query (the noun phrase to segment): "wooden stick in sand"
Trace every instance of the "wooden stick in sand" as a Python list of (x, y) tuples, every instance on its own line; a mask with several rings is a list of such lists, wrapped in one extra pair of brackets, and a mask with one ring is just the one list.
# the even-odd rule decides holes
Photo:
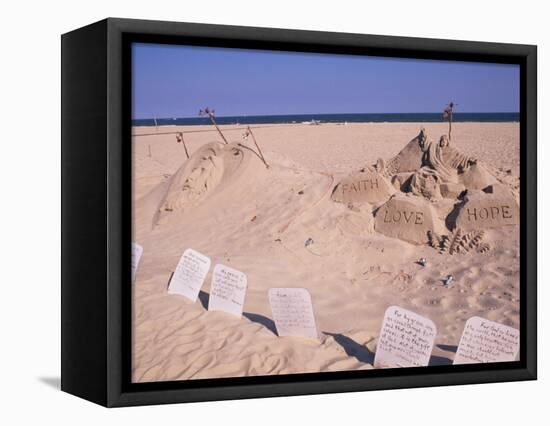
[(181, 133), (177, 133), (176, 136), (177, 143), (182, 143), (183, 146), (187, 157), (188, 159), (190, 158), (185, 142), (183, 137), (183, 133), (179, 132)]
[[(258, 154), (254, 151), (257, 155), (262, 161), (268, 170), (269, 166), (265, 159), (265, 158), (258, 144), (250, 126), (247, 126), (247, 129), (243, 136), (243, 139), (248, 139), (248, 136), (252, 136), (253, 141), (255, 145), (258, 150)], [(249, 148), (243, 145), (241, 145), (247, 148)]]
[(451, 140), (451, 135), (452, 125), (453, 111), (454, 103), (452, 102), (451, 101), (445, 109), (443, 115), (443, 117), (448, 119), (449, 124), (449, 128), (448, 135), (449, 143)]
[(214, 110), (207, 107), (203, 110), (202, 108), (199, 112), (199, 116), (207, 115), (210, 119), (212, 123), (215, 127), (220, 135), (225, 144), (228, 144), (228, 142), (220, 129), (217, 124), (214, 117)]
[(252, 137), (254, 143), (258, 150), (260, 156), (262, 160), (266, 166), (266, 168), (269, 168), (269, 166), (266, 161), (264, 156), (258, 144), (250, 126), (247, 126), (247, 131)]

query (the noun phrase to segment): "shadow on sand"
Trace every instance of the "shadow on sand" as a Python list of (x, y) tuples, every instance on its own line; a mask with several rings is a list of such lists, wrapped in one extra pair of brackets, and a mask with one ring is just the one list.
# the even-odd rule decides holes
[(453, 345), (437, 344), (436, 346), (440, 349), (444, 351), (446, 351), (456, 353), (457, 349), (457, 346)]
[[(429, 366), (452, 365), (453, 361), (452, 359), (445, 357), (432, 355), (430, 359)], [(454, 345), (438, 344), (437, 343), (436, 347), (444, 351), (449, 352), (456, 353), (458, 347)]]
[(250, 320), (251, 321), (260, 324), (265, 327), (269, 330), (274, 334), (277, 335), (276, 327), (274, 321), (267, 317), (262, 315), (248, 312), (243, 312), (243, 316)]
[[(349, 337), (342, 334), (324, 332), (325, 334), (333, 337), (335, 341), (343, 347), (348, 356), (352, 356), (361, 362), (373, 365), (374, 361), (375, 353), (371, 351), (365, 346), (358, 343)], [(429, 366), (452, 365), (452, 360), (445, 357), (432, 355), (429, 362)], [(456, 352), (456, 346), (442, 345), (438, 345), (439, 348), (443, 350)]]
[[(269, 318), (263, 315), (249, 312), (243, 312), (242, 316), (253, 322), (258, 323), (266, 328), (274, 334), (277, 335), (275, 323)], [(205, 310), (208, 310), (209, 293), (207, 293), (201, 290), (199, 293), (198, 299)]]
[(209, 294), (201, 290), (199, 293), (198, 298), (201, 304), (204, 308), (206, 310), (208, 310), (208, 308)]
[(347, 355), (357, 358), (360, 362), (372, 364), (374, 363), (374, 352), (372, 352), (365, 346), (358, 343), (352, 339), (342, 334), (332, 333), (325, 332), (324, 334), (328, 335), (333, 337), (335, 341), (343, 347)]
[(448, 358), (439, 356), (432, 355), (430, 358), (428, 366), (433, 366), (450, 365), (452, 364), (452, 360)]

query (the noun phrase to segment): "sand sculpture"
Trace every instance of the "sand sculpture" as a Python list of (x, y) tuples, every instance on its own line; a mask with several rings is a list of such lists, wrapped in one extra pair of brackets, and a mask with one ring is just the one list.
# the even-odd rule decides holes
[[(419, 134), (405, 146), (403, 150), (389, 161), (379, 160), (374, 168), (385, 176), (391, 177), (393, 183), (399, 182), (400, 190), (429, 198), (437, 198), (443, 195), (454, 198), (461, 189), (481, 189), (497, 182), (496, 178), (492, 176), (478, 160), (462, 153), (450, 145), (447, 135), (443, 135), (437, 143), (429, 139), (425, 130), (421, 129)], [(442, 195), (441, 186), (444, 186)]]
[(261, 160), (255, 153), (238, 143), (227, 143), (213, 142), (203, 146), (191, 156), (163, 186), (163, 194), (156, 214), (155, 223), (162, 223), (175, 213), (182, 213), (201, 203), (215, 192), (244, 180), (250, 179), (266, 170)]
[(213, 189), (219, 184), (224, 173), (224, 161), (222, 160), (223, 146), (217, 143), (213, 143), (205, 146), (198, 153), (194, 155), (172, 176), (167, 193), (159, 209), (159, 213), (161, 217), (167, 213), (183, 209), (188, 206), (198, 203)]
[(479, 253), (484, 253), (490, 249), (490, 245), (486, 243), (482, 242), (485, 234), (485, 230), (474, 230), (466, 233), (460, 228), (447, 235), (440, 235), (434, 232), (428, 231), (428, 237), (429, 243), (431, 247), (437, 250), (441, 253), (447, 253), (451, 255), (459, 253), (465, 253), (471, 250), (475, 250)]
[[(519, 224), (519, 206), (511, 185), (491, 173), (490, 169), (475, 158), (464, 154), (450, 144), (447, 135), (441, 136), (438, 142), (433, 142), (423, 128), (396, 156), (387, 161), (379, 159), (376, 164), (362, 169), (343, 178), (334, 187), (330, 196), (334, 202), (345, 204), (352, 216), (343, 214), (340, 229), (359, 235), (376, 232), (414, 244), (428, 244), (442, 253), (455, 254), (471, 251), (486, 252), (490, 246), (483, 240), (487, 233), (477, 231)], [(262, 156), (240, 143), (227, 143), (223, 141), (206, 144), (193, 154), (164, 185), (154, 222), (160, 224), (176, 213), (188, 211), (216, 193), (233, 185), (246, 186), (250, 179), (257, 179), (261, 173), (273, 173)]]
[[(486, 229), (519, 224), (519, 206), (512, 186), (492, 173), (490, 168), (475, 158), (464, 154), (451, 145), (447, 135), (441, 136), (438, 142), (431, 141), (423, 127), (417, 136), (413, 139), (395, 156), (389, 160), (379, 159), (375, 165), (368, 167), (341, 180), (334, 189), (332, 196), (333, 201), (344, 203), (356, 203), (368, 202), (374, 205), (373, 212), (375, 217), (374, 228), (377, 232), (415, 244), (429, 244), (444, 254), (464, 253), (471, 250), (486, 252), (490, 246), (482, 241)], [(438, 200), (444, 200), (438, 205), (449, 206), (443, 217), (433, 209)]]

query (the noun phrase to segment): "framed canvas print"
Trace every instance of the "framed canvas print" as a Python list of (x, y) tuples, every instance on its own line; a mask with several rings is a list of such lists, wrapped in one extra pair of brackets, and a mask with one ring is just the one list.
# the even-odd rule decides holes
[(119, 406), (536, 379), (536, 46), (117, 19), (107, 19), (62, 36), (62, 390), (107, 406)]

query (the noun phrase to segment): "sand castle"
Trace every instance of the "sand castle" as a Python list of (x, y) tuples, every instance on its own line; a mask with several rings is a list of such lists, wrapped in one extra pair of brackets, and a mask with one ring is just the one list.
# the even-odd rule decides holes
[[(511, 185), (495, 176), (482, 162), (459, 151), (450, 144), (447, 135), (443, 135), (437, 143), (429, 139), (426, 131), (422, 128), (417, 136), (413, 139), (395, 156), (388, 161), (380, 158), (376, 164), (352, 174), (338, 183), (331, 196), (334, 202), (360, 204), (366, 201), (374, 205), (374, 228), (377, 232), (415, 244), (433, 243), (430, 236), (446, 234), (457, 229), (469, 231), (519, 224), (519, 206)], [(482, 245), (482, 250), (487, 251), (487, 245)], [(475, 246), (481, 244), (478, 237)], [(451, 254), (460, 250), (450, 250)]]

